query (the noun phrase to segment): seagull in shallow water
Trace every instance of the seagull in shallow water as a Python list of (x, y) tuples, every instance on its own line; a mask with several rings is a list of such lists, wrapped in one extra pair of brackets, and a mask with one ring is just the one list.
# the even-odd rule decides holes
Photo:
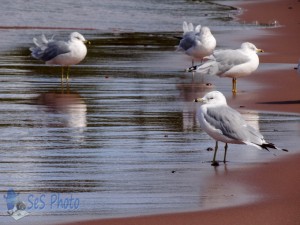
[(216, 40), (208, 27), (201, 27), (201, 25), (196, 26), (195, 29), (192, 23), (187, 23), (185, 20), (183, 23), (183, 38), (181, 39), (179, 44), (177, 48), (177, 51), (183, 51), (188, 55), (192, 57), (193, 57), (192, 62), (192, 66), (194, 66), (194, 58), (198, 58), (202, 60), (204, 56), (209, 56), (214, 50), (216, 46)]
[(228, 143), (233, 144), (243, 144), (250, 145), (256, 147), (260, 149), (264, 149), (269, 151), (268, 148), (280, 150), (285, 151), (289, 151), (285, 149), (281, 149), (277, 147), (273, 144), (266, 141), (261, 133), (247, 123), (243, 118), (240, 113), (228, 106), (225, 97), (221, 92), (217, 91), (213, 91), (208, 93), (202, 98), (195, 99), (195, 102), (199, 102), (203, 103), (200, 107), (198, 117), (200, 124), (201, 129), (205, 131), (211, 137), (216, 140), (216, 144), (212, 164), (214, 167), (219, 165), (216, 159), (216, 155), (218, 148), (218, 141), (224, 142), (225, 146), (224, 163), (226, 162), (226, 158), (228, 146)]
[(254, 44), (248, 42), (244, 42), (239, 49), (231, 50), (233, 49), (221, 50), (216, 50), (213, 54), (203, 59), (205, 60), (202, 64), (188, 68), (187, 71), (190, 72), (194, 72), (202, 74), (216, 75), (220, 77), (228, 77), (232, 78), (232, 91), (234, 94), (237, 92), (236, 83), (236, 79), (240, 77), (247, 76), (249, 75), (257, 69), (259, 64), (259, 59), (257, 53), (259, 52), (263, 52), (263, 50), (257, 48)]
[(37, 38), (33, 38), (33, 42), (35, 46), (30, 48), (31, 54), (34, 58), (44, 61), (48, 64), (61, 65), (62, 67), (62, 75), (61, 79), (63, 83), (64, 71), (64, 67), (67, 67), (67, 74), (66, 78), (68, 83), (69, 73), (69, 66), (77, 64), (81, 62), (85, 57), (87, 53), (86, 43), (89, 43), (80, 33), (76, 32), (72, 32), (69, 37), (69, 41), (56, 41), (52, 38), (48, 40), (44, 34)]

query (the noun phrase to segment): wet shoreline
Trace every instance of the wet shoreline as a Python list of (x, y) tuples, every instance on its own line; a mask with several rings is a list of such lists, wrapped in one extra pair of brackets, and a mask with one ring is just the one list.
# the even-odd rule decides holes
[[(249, 149), (245, 149), (245, 155), (239, 152), (239, 146), (232, 146), (230, 154), (230, 165), (213, 172), (209, 162), (212, 156), (206, 149), (213, 145), (213, 141), (200, 131), (195, 116), (197, 106), (191, 102), (194, 98), (202, 95), (209, 90), (218, 89), (226, 93), (227, 97), (231, 98), (230, 79), (225, 79), (196, 77), (194, 83), (191, 74), (184, 74), (184, 70), (191, 60), (173, 49), (178, 40), (171, 36), (181, 34), (179, 23), (177, 32), (126, 32), (114, 28), (109, 32), (95, 31), (87, 32), (87, 39), (91, 38), (94, 45), (90, 47), (87, 59), (81, 64), (72, 68), (69, 87), (60, 88), (60, 67), (49, 67), (31, 59), (28, 52), (28, 38), (23, 40), (26, 44), (19, 43), (15, 51), (7, 51), (8, 58), (2, 55), (2, 91), (1, 96), (3, 119), (2, 153), (5, 160), (1, 163), (5, 182), (1, 191), (6, 192), (9, 185), (13, 185), (24, 199), (30, 193), (38, 194), (49, 191), (54, 192), (77, 193), (82, 201), (80, 218), (104, 217), (136, 215), (172, 211), (192, 210), (212, 204), (216, 207), (222, 202), (239, 200), (239, 195), (226, 194), (216, 201), (209, 202), (209, 196), (202, 194), (205, 189), (205, 176), (217, 177), (218, 173), (244, 168), (245, 164), (255, 166), (275, 159), (272, 154)], [(239, 86), (242, 93), (230, 102), (245, 113), (247, 120), (260, 127), (265, 135), (274, 142), (283, 143), (287, 142), (288, 146), (281, 146), (294, 150), (294, 145), (287, 141), (297, 136), (297, 115), (289, 115), (274, 113), (249, 113), (250, 109), (255, 109), (258, 104), (252, 106), (248, 100), (244, 101), (243, 97), (248, 96), (251, 87), (257, 87), (241, 79)], [(73, 218), (77, 212), (39, 211), (23, 219), (24, 222), (45, 217), (51, 222), (51, 215), (57, 215), (56, 222), (69, 216)], [(219, 43), (221, 47), (238, 47), (237, 42), (228, 38)], [(25, 37), (41, 34), (41, 30), (25, 30)], [(225, 27), (215, 33), (221, 38), (227, 32)], [(2, 206), (3, 218), (10, 219), (5, 213), (5, 206)], [(12, 167), (15, 175), (8, 177)], [(238, 28), (238, 36), (243, 32), (243, 28)], [(263, 102), (273, 101), (268, 99), (259, 99)], [(68, 32), (58, 31), (64, 36)], [(93, 201), (96, 195), (99, 201)], [(15, 178), (21, 182), (16, 183)]]
[[(265, 162), (259, 165), (254, 165), (252, 168), (240, 169), (226, 173), (221, 176), (213, 178), (211, 182), (206, 188), (211, 189), (223, 182), (225, 187), (233, 181), (244, 184), (253, 191), (262, 195), (258, 196), (261, 200), (256, 203), (242, 206), (196, 212), (159, 215), (114, 219), (89, 221), (89, 224), (129, 224), (133, 223), (146, 224), (182, 224), (188, 221), (192, 224), (197, 224), (200, 222), (208, 224), (219, 224), (221, 220), (223, 224), (231, 224), (240, 223), (240, 218), (244, 217), (243, 224), (258, 224), (262, 223), (279, 224), (295, 224), (300, 221), (297, 211), (299, 208), (299, 193), (296, 191), (299, 186), (299, 177), (295, 171), (298, 171), (299, 154), (292, 151), (287, 156), (277, 160), (272, 160), (268, 163)], [(249, 109), (254, 109), (277, 112), (294, 113), (298, 116), (300, 111), (297, 102), (297, 98), (299, 83), (299, 79), (291, 66), (290, 70), (287, 65), (287, 69), (276, 70), (258, 71), (254, 74), (245, 80), (253, 85), (263, 83), (268, 85), (261, 85), (252, 92), (248, 87), (246, 91), (240, 92), (236, 98), (230, 98), (230, 104), (235, 108)], [(274, 18), (272, 14), (272, 9), (268, 10), (268, 14), (263, 10), (273, 4), (278, 20), (281, 21), (284, 27), (270, 31), (275, 36), (285, 33), (291, 34), (295, 29), (295, 21), (290, 17), (286, 16), (288, 11), (292, 9), (294, 13), (300, 4), (295, 1), (290, 1), (282, 5), (283, 1), (276, 1), (269, 3), (264, 3), (265, 5), (249, 3), (249, 5), (241, 5), (247, 8), (246, 12), (242, 15), (242, 19), (252, 21), (254, 16), (256, 20), (260, 20), (266, 23)], [(261, 57), (261, 63), (267, 62), (298, 63), (299, 44), (298, 47), (292, 50), (296, 54), (291, 54), (288, 58), (282, 57), (278, 54), (283, 52), (274, 52)], [(263, 35), (258, 38), (253, 36), (253, 41), (259, 47), (263, 46), (262, 48), (272, 49), (274, 43), (270, 39), (270, 35)], [(292, 149), (298, 150), (298, 145), (293, 144)], [(299, 35), (298, 33), (292, 40), (299, 40)], [(286, 48), (293, 48), (293, 41)], [(295, 132), (297, 133), (294, 139), (295, 142), (300, 132)], [(285, 133), (284, 128), (281, 128), (281, 135)], [(274, 42), (282, 40), (279, 38), (274, 38)], [(258, 14), (253, 12), (260, 8)], [(277, 9), (281, 10), (283, 13), (278, 13)], [(273, 171), (277, 171), (275, 177)], [(283, 78), (283, 74), (288, 77)], [(286, 130), (290, 129), (287, 125)], [(289, 27), (289, 31), (285, 29)]]

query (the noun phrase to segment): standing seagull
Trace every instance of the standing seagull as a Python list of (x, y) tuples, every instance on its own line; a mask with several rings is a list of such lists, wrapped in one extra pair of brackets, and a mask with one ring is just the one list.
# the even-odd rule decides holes
[(62, 67), (62, 75), (61, 79), (63, 83), (64, 71), (64, 67), (67, 67), (67, 76), (66, 78), (68, 83), (69, 75), (69, 66), (77, 64), (82, 61), (85, 57), (87, 53), (87, 49), (85, 43), (89, 43), (80, 33), (76, 32), (72, 32), (69, 37), (69, 39), (67, 42), (63, 41), (56, 41), (52, 39), (47, 40), (46, 35), (42, 35), (38, 38), (33, 38), (33, 42), (36, 46), (30, 48), (31, 54), (34, 58), (44, 61), (48, 64), (61, 65)]
[(240, 113), (228, 106), (225, 97), (221, 92), (213, 91), (208, 93), (202, 98), (195, 99), (195, 102), (201, 102), (204, 104), (200, 106), (198, 117), (200, 124), (201, 129), (205, 131), (211, 137), (216, 140), (216, 143), (214, 155), (212, 163), (213, 166), (217, 166), (219, 165), (216, 159), (216, 155), (218, 147), (218, 141), (224, 142), (225, 146), (224, 163), (226, 162), (226, 158), (228, 143), (233, 144), (244, 144), (254, 146), (260, 149), (268, 150), (268, 148), (276, 149), (284, 151), (288, 151), (289, 150), (277, 148), (274, 144), (266, 142), (264, 138), (261, 133), (251, 126), (247, 124), (243, 118)]
[(248, 42), (244, 42), (239, 49), (234, 50), (230, 49), (224, 50), (217, 50), (210, 56), (203, 58), (207, 61), (199, 65), (191, 67), (186, 70), (189, 72), (196, 72), (202, 74), (216, 75), (220, 77), (228, 77), (232, 78), (232, 91), (235, 95), (237, 91), (236, 84), (236, 79), (240, 77), (247, 76), (256, 70), (259, 64), (259, 59), (257, 53), (264, 51), (260, 49), (257, 49), (255, 45)]
[(192, 62), (192, 66), (194, 66), (194, 58), (198, 58), (203, 59), (203, 57), (211, 55), (214, 50), (216, 46), (216, 40), (208, 27), (202, 27), (199, 25), (194, 28), (193, 24), (192, 23), (188, 23), (184, 21), (183, 24), (183, 37), (180, 42), (178, 48), (177, 46), (177, 51), (183, 51), (188, 55), (192, 57), (193, 57)]

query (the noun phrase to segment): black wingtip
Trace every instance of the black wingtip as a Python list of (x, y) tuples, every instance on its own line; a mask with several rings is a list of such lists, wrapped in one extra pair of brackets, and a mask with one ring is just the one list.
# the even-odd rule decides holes
[(261, 147), (261, 148), (266, 150), (269, 151), (269, 149), (268, 148), (280, 150), (287, 152), (289, 151), (286, 149), (277, 148), (273, 143), (266, 143), (259, 146)]
[(268, 147), (269, 148), (276, 149), (275, 145), (271, 143), (267, 143), (260, 145), (261, 148), (266, 150), (269, 151)]
[(192, 72), (196, 71), (197, 67), (198, 66), (193, 66), (186, 69), (187, 72)]

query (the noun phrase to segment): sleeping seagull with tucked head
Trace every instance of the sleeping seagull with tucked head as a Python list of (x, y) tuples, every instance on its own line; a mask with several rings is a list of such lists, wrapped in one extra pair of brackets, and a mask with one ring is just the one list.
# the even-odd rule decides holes
[(52, 39), (54, 38), (48, 40), (43, 34), (38, 38), (33, 38), (33, 42), (36, 46), (30, 48), (31, 54), (34, 58), (44, 61), (47, 64), (58, 65), (62, 65), (62, 76), (61, 78), (63, 83), (64, 72), (63, 71), (64, 67), (67, 67), (67, 76), (66, 78), (68, 82), (69, 74), (69, 66), (77, 64), (81, 62), (85, 57), (87, 53), (86, 43), (89, 43), (80, 33), (76, 32), (72, 32), (69, 37), (69, 41), (56, 41)]
[(201, 27), (201, 25), (197, 25), (194, 29), (194, 27), (192, 23), (188, 23), (184, 21), (183, 24), (183, 36), (177, 48), (177, 51), (183, 51), (188, 55), (192, 57), (192, 66), (194, 66), (194, 58), (198, 58), (202, 60), (204, 58), (203, 57), (211, 55), (214, 50), (216, 46), (216, 40), (208, 27)]
[(219, 165), (216, 159), (216, 155), (218, 148), (218, 141), (225, 142), (225, 151), (224, 158), (223, 162), (226, 163), (226, 159), (228, 144), (244, 144), (267, 150), (270, 148), (285, 151), (289, 151), (285, 149), (281, 149), (277, 147), (273, 144), (266, 141), (261, 133), (247, 123), (243, 118), (240, 113), (228, 106), (225, 97), (221, 92), (217, 91), (213, 91), (208, 93), (202, 98), (195, 99), (195, 102), (199, 102), (203, 103), (199, 109), (198, 117), (200, 124), (201, 129), (205, 131), (209, 136), (216, 140), (216, 144), (212, 164), (214, 167)]

